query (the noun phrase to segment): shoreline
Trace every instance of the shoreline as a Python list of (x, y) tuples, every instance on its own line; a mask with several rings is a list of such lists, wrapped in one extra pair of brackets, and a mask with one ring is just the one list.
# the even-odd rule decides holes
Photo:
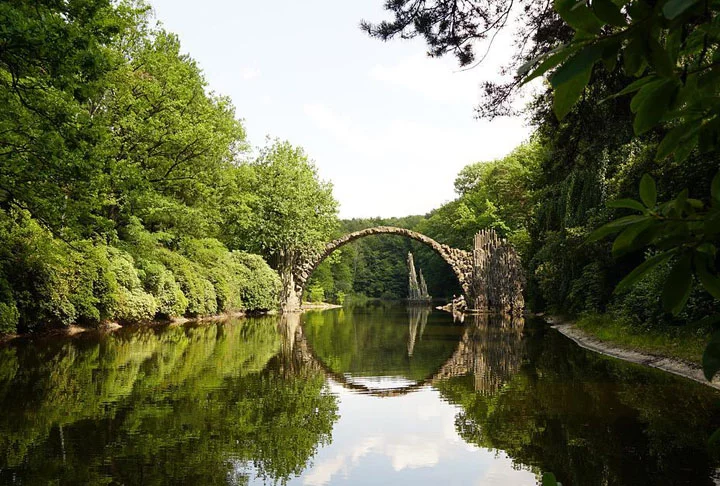
[(188, 317), (179, 317), (121, 324), (115, 321), (110, 321), (104, 322), (95, 327), (87, 327), (76, 324), (72, 324), (65, 327), (53, 328), (38, 331), (19, 334), (12, 334), (0, 335), (0, 346), (8, 343), (17, 339), (38, 338), (43, 338), (55, 336), (64, 337), (70, 337), (89, 332), (111, 333), (124, 328), (133, 327), (150, 327), (166, 325), (181, 325), (186, 323), (216, 321), (235, 318), (243, 318), (257, 316), (273, 315), (278, 314), (278, 310), (270, 310), (268, 311), (239, 311), (227, 312), (208, 316)]
[(328, 303), (326, 302), (322, 302), (312, 303), (306, 302), (301, 304), (301, 311), (316, 310), (325, 310), (341, 308), (344, 307), (341, 305)]
[(583, 348), (606, 356), (637, 364), (654, 368), (683, 377), (716, 389), (720, 391), (720, 377), (716, 376), (712, 382), (707, 381), (700, 366), (678, 359), (631, 349), (603, 341), (576, 327), (572, 322), (564, 321), (556, 317), (547, 316), (543, 318), (554, 329)]
[[(235, 318), (243, 318), (259, 316), (279, 315), (279, 310), (273, 309), (265, 311), (235, 311), (207, 316), (189, 317), (178, 317), (174, 318), (121, 324), (115, 321), (104, 322), (95, 327), (87, 327), (76, 324), (72, 324), (65, 327), (47, 329), (36, 332), (0, 335), (0, 346), (8, 343), (17, 339), (34, 338), (42, 338), (54, 336), (70, 337), (89, 332), (111, 333), (127, 327), (150, 327), (164, 325), (179, 325), (195, 322), (199, 323), (211, 321), (218, 321)], [(303, 303), (300, 312), (335, 309), (344, 307), (342, 305), (323, 303)]]

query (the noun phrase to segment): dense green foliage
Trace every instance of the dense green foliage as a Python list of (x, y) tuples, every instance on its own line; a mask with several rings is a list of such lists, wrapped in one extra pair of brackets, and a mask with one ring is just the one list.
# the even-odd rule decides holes
[(314, 167), (301, 150), (285, 142), (273, 141), (253, 160), (246, 143), (244, 129), (228, 99), (210, 92), (200, 69), (181, 49), (177, 36), (150, 25), (149, 8), (141, 1), (91, 0), (29, 4), (16, 0), (0, 5), (0, 105), (0, 314), (0, 333), (31, 330), (45, 325), (92, 324), (108, 320), (139, 321), (160, 317), (209, 315), (222, 312), (276, 308), (281, 282), (258, 254), (273, 264), (279, 248), (303, 249), (323, 241), (335, 223), (335, 205), (329, 185), (319, 181)]

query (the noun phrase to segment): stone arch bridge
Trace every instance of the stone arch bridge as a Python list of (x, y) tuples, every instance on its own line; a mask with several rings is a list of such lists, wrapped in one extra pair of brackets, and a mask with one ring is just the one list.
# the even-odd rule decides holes
[(388, 234), (409, 238), (420, 242), (432, 248), (449, 266), (460, 284), (469, 309), (477, 311), (495, 311), (518, 314), (522, 312), (524, 307), (523, 292), (524, 279), (518, 255), (506, 240), (502, 239), (492, 230), (483, 230), (476, 234), (472, 252), (448, 246), (422, 234), (408, 229), (388, 226), (378, 226), (350, 233), (326, 244), (322, 250), (312, 254), (301, 255), (290, 269), (281, 273), (283, 288), (281, 299), (281, 305), (284, 312), (299, 311), (307, 282), (317, 266), (336, 250), (349, 243), (368, 236)]

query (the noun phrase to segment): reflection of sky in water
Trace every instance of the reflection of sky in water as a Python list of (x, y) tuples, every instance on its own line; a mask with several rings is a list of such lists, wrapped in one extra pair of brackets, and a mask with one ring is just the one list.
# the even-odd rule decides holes
[[(339, 419), (334, 426), (331, 444), (319, 449), (311, 464), (300, 477), (291, 479), (288, 484), (293, 485), (320, 486), (324, 485), (415, 484), (532, 486), (537, 485), (535, 475), (528, 471), (514, 469), (511, 460), (502, 453), (467, 445), (456, 432), (454, 422), (459, 409), (443, 400), (437, 391), (428, 386), (407, 395), (389, 398), (381, 398), (352, 392), (336, 384), (331, 384), (331, 391), (339, 397)], [(372, 385), (383, 384), (388, 380), (376, 381), (372, 379)], [(389, 380), (395, 387), (404, 384), (393, 380)], [(257, 479), (251, 483), (261, 484), (263, 480)]]
[(415, 384), (415, 382), (403, 377), (389, 377), (385, 376), (379, 377), (354, 377), (350, 374), (343, 375), (348, 383), (365, 387), (371, 390), (375, 390), (396, 389), (411, 386)]

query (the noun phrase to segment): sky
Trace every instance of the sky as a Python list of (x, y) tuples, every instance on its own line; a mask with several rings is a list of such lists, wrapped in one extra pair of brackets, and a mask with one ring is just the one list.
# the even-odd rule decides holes
[(157, 19), (166, 29), (179, 35), (183, 51), (198, 62), (213, 92), (231, 97), (253, 147), (265, 146), (267, 137), (282, 139), (303, 148), (316, 165), (321, 179), (332, 182), (342, 218), (401, 216), (426, 213), (455, 198), (453, 183), (457, 173), (467, 164), (501, 158), (529, 137), (530, 129), (523, 118), (502, 118), (491, 121), (474, 119), (473, 111), (479, 99), (481, 81), (495, 79), (512, 52), (507, 37), (496, 40), (490, 55), (479, 67), (461, 72), (454, 58), (428, 58), (423, 40), (380, 42), (359, 29), (359, 21), (391, 19), (382, 8), (383, 1), (294, 0), (250, 1), (214, 0), (150, 0)]

